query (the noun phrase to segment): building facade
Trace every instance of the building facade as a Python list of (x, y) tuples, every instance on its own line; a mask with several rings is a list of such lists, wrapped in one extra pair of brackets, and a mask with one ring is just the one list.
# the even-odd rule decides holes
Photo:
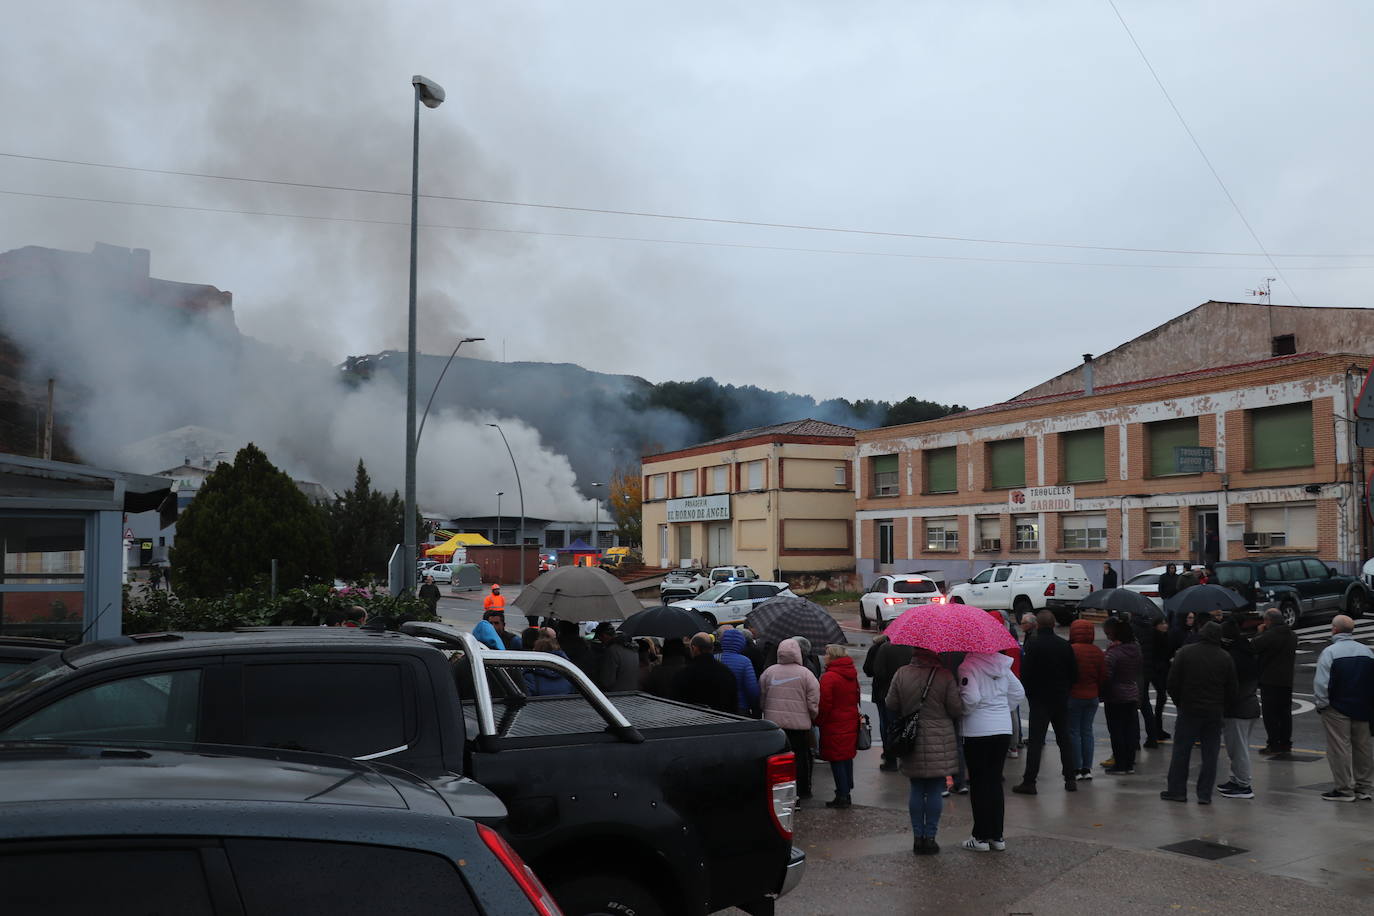
[(854, 561), (853, 429), (815, 420), (805, 420), (748, 430), (699, 445), (642, 458), (644, 560), (666, 567), (748, 564), (762, 576), (793, 582), (809, 576), (827, 579), (852, 572)]
[(1075, 391), (1014, 400), (932, 421), (858, 433), (854, 472), (857, 488), (857, 571), (865, 577), (884, 572), (939, 570), (953, 583), (995, 563), (1059, 560), (1082, 563), (1096, 583), (1106, 560), (1126, 577), (1168, 562), (1200, 562), (1279, 554), (1309, 554), (1345, 573), (1357, 572), (1368, 554), (1370, 535), (1365, 494), (1372, 463), (1355, 444), (1352, 403), (1359, 393), (1370, 356), (1345, 354), (1299, 354)]

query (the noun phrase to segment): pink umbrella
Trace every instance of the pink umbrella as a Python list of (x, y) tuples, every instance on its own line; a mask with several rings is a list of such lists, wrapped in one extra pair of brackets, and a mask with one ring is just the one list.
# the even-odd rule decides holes
[(968, 605), (953, 603), (912, 607), (884, 630), (894, 644), (914, 646), (937, 652), (993, 653), (1017, 647), (1017, 642), (1005, 627), (985, 611)]

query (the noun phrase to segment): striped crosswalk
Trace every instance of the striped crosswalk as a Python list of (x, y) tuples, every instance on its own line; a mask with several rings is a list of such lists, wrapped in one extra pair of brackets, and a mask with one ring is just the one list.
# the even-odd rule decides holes
[[(1331, 627), (1329, 622), (1314, 625), (1298, 627), (1294, 630), (1298, 637), (1299, 643), (1327, 643), (1331, 637)], [(1374, 637), (1374, 619), (1361, 619), (1356, 622), (1354, 633), (1356, 639), (1363, 641)]]

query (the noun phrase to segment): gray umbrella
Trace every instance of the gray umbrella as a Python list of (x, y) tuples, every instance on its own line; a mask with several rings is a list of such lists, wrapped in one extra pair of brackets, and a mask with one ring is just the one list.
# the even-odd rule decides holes
[(847, 639), (835, 619), (822, 607), (804, 598), (797, 596), (775, 596), (757, 604), (746, 618), (746, 625), (762, 639), (777, 642), (790, 637), (801, 636), (807, 638), (815, 646), (847, 643)]
[(523, 588), (511, 604), (528, 615), (556, 617), (561, 620), (574, 622), (623, 620), (644, 609), (641, 603), (623, 582), (598, 567), (558, 567), (541, 575)]

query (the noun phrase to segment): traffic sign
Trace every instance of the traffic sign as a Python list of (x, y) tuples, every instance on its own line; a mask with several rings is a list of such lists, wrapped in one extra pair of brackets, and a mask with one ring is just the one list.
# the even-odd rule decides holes
[(131, 528), (126, 528), (123, 537), (127, 540), (132, 540), (134, 536)]
[(1356, 433), (1357, 445), (1362, 448), (1374, 448), (1374, 419), (1367, 419), (1357, 418), (1356, 423)]
[(1374, 380), (1374, 365), (1371, 365), (1370, 370), (1366, 373), (1366, 377), (1355, 405), (1355, 413), (1358, 418), (1369, 420), (1374, 420), (1374, 385), (1371, 385), (1371, 380)]

